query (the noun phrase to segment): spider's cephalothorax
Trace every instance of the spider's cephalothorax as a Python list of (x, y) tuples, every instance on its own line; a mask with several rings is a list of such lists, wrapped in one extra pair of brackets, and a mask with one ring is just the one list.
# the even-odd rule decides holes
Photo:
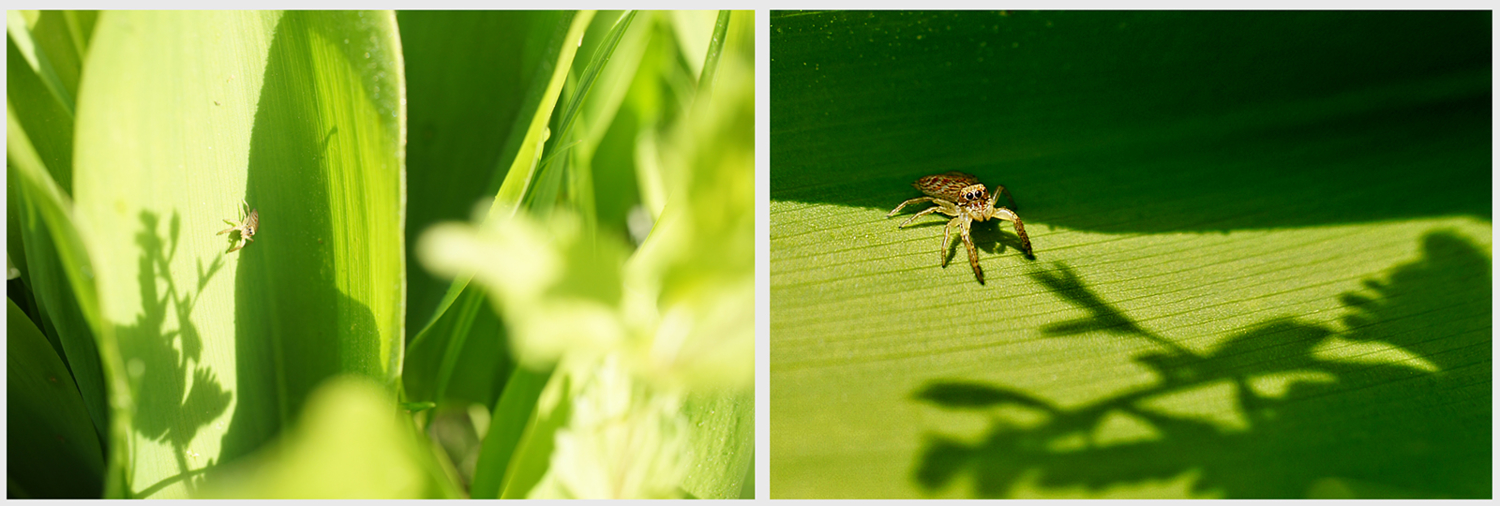
[(258, 228), (259, 223), (258, 216), (258, 210), (250, 208), (246, 202), (242, 201), (243, 211), (244, 215), (239, 223), (225, 219), (225, 222), (231, 225), (231, 228), (220, 231), (217, 235), (222, 235), (234, 231), (239, 231), (239, 240), (237, 244), (225, 253), (227, 254), (236, 251), (242, 248), (249, 242), (253, 242), (253, 238)]
[[(889, 213), (887, 217), (893, 216), (907, 205), (922, 202), (933, 202), (935, 206), (921, 211), (898, 226), (903, 227), (921, 216), (936, 212), (954, 217), (947, 224), (940, 254), (942, 266), (946, 266), (947, 259), (946, 250), (952, 239), (951, 234), (955, 225), (959, 228), (960, 236), (966, 247), (971, 265), (979, 282), (983, 285), (983, 274), (978, 262), (977, 251), (970, 236), (971, 222), (994, 218), (1012, 222), (1026, 254), (1031, 257), (1032, 249), (1020, 217), (1012, 210), (1016, 205), (1005, 187), (998, 184), (993, 195), (974, 176), (959, 172), (951, 172), (943, 174), (926, 176), (914, 181), (913, 186), (928, 195), (907, 200)], [(999, 194), (1004, 194), (1010, 204), (1010, 208), (994, 206)]]

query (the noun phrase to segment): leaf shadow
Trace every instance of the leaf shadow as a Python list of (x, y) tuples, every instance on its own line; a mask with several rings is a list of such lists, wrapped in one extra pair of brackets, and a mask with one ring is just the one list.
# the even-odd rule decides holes
[[(959, 380), (934, 380), (913, 394), (913, 399), (948, 411), (990, 414), (992, 426), (978, 439), (929, 432), (912, 479), (929, 492), (950, 487), (960, 475), (970, 475), (975, 497), (1007, 497), (1023, 486), (1082, 488), (1097, 492), (1117, 486), (1171, 480), (1192, 474), (1191, 493), (1231, 498), (1378, 497), (1474, 498), (1491, 496), (1491, 261), (1480, 248), (1454, 233), (1439, 231), (1424, 236), (1420, 259), (1390, 269), (1387, 281), (1366, 280), (1366, 291), (1341, 296), (1348, 310), (1343, 331), (1290, 318), (1272, 318), (1230, 336), (1211, 352), (1193, 353), (1144, 328), (1089, 288), (1069, 266), (1057, 262), (1055, 272), (1035, 272), (1031, 277), (1089, 315), (1043, 326), (1043, 335), (1060, 340), (1096, 331), (1148, 339), (1162, 346), (1134, 358), (1160, 379), (1153, 385), (1066, 409), (1025, 392), (991, 384)], [(1211, 390), (1221, 393), (1231, 401), (1237, 424), (1162, 409), (1161, 400)], [(1105, 425), (1122, 420), (1146, 429), (1147, 435), (1124, 441), (1105, 438)], [(1019, 410), (1045, 419), (1043, 423), (1026, 425), (1005, 414)], [(1401, 353), (1376, 361), (1372, 343)]]
[[(177, 258), (181, 232), (180, 214), (173, 211), (166, 238), (159, 234), (161, 217), (150, 210), (139, 213), (140, 229), (135, 238), (143, 253), (137, 265), (143, 310), (133, 324), (118, 327), (120, 346), (136, 390), (132, 429), (142, 437), (171, 445), (179, 473), (132, 493), (136, 496), (147, 496), (169, 485), (189, 478), (214, 465), (213, 459), (197, 469), (189, 462), (187, 448), (201, 429), (224, 413), (235, 395), (225, 389), (214, 370), (202, 362), (204, 343), (191, 315), (209, 282), (224, 264), (217, 256), (206, 270), (199, 259), (195, 287), (178, 287), (171, 273), (171, 265)], [(189, 479), (188, 488), (197, 486)]]

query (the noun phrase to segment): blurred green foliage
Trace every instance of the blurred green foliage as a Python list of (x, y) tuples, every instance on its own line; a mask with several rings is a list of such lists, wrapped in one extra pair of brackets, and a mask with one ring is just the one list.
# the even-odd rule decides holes
[[(428, 498), (522, 496), (739, 498), (752, 474), (753, 235), (753, 24), (748, 12), (174, 12), (8, 11), (7, 255), (10, 262), (9, 497)], [(420, 237), (436, 224), (472, 218), (501, 229), (539, 222), (521, 250), (479, 259), (481, 265), (527, 266), (539, 261), (568, 266), (556, 291), (548, 278), (439, 280), (415, 260)], [(614, 309), (597, 340), (629, 330), (629, 344), (594, 353), (576, 343), (533, 354), (552, 301), (570, 301), (571, 293)], [(261, 228), (243, 251), (224, 253), (236, 236), (214, 236), (243, 200), (259, 212)], [(723, 199), (690, 199), (698, 185), (711, 185)], [(681, 255), (719, 255), (724, 264), (696, 265)], [(596, 455), (640, 456), (599, 469)], [(518, 303), (505, 290), (547, 293)], [(622, 434), (614, 425), (619, 417), (640, 421)]]

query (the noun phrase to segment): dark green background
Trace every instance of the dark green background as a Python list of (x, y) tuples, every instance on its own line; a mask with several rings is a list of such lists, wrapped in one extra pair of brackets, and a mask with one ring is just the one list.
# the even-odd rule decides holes
[[(1107, 232), (1148, 232), (1285, 227), (1456, 214), (1490, 216), (1490, 14), (1486, 12), (776, 12), (772, 16), (771, 199), (888, 208), (913, 194), (909, 182), (934, 171), (963, 170), (1011, 188), (1026, 220)], [(1196, 208), (1192, 215), (1157, 212), (1179, 206)]]

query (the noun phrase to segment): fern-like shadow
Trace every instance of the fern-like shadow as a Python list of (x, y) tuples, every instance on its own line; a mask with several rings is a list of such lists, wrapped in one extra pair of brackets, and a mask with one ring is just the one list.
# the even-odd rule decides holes
[(181, 228), (180, 216), (173, 212), (165, 239), (159, 234), (160, 216), (144, 210), (139, 216), (141, 229), (136, 235), (136, 242), (144, 252), (137, 265), (143, 311), (133, 324), (117, 328), (123, 356), (127, 359), (133, 383), (140, 386), (135, 395), (136, 408), (132, 426), (137, 433), (148, 439), (168, 444), (174, 449), (179, 474), (148, 485), (132, 495), (147, 496), (173, 483), (186, 480), (190, 489), (198, 484), (190, 478), (213, 466), (213, 462), (195, 468), (188, 462), (187, 448), (201, 429), (225, 412), (234, 395), (223, 387), (214, 371), (202, 363), (203, 341), (190, 316), (208, 283), (223, 266), (223, 257), (215, 257), (207, 267), (198, 262), (196, 287), (178, 287), (169, 269), (177, 257)]
[[(1074, 270), (1059, 262), (1056, 271), (1035, 273), (1033, 278), (1090, 315), (1043, 326), (1043, 335), (1060, 339), (1094, 331), (1136, 336), (1162, 345), (1159, 350), (1134, 359), (1158, 375), (1158, 383), (1069, 410), (1021, 391), (970, 381), (934, 381), (913, 395), (916, 400), (950, 410), (994, 414), (991, 428), (977, 441), (934, 432), (928, 434), (913, 479), (929, 491), (948, 487), (961, 475), (972, 475), (974, 497), (1007, 497), (1025, 480), (1043, 487), (1081, 487), (1096, 491), (1120, 485), (1169, 480), (1196, 473), (1192, 493), (1233, 498), (1381, 497), (1483, 498), (1491, 496), (1491, 331), (1490, 260), (1479, 248), (1457, 235), (1439, 231), (1425, 237), (1420, 260), (1394, 268), (1386, 281), (1367, 280), (1368, 292), (1345, 294), (1341, 299), (1351, 310), (1343, 331), (1290, 318), (1273, 318), (1232, 336), (1211, 352), (1195, 354), (1145, 329), (1092, 290)], [(1151, 401), (1202, 389), (1227, 387), (1243, 422), (1239, 428), (1151, 408)], [(1379, 361), (1336, 359), (1319, 352), (1336, 337), (1348, 348), (1374, 344), (1406, 353), (1404, 358)], [(1093, 438), (1105, 423), (1123, 420), (1148, 429), (1152, 436), (1121, 442)], [(1018, 410), (1042, 416), (1046, 422), (1027, 425), (998, 414)]]

